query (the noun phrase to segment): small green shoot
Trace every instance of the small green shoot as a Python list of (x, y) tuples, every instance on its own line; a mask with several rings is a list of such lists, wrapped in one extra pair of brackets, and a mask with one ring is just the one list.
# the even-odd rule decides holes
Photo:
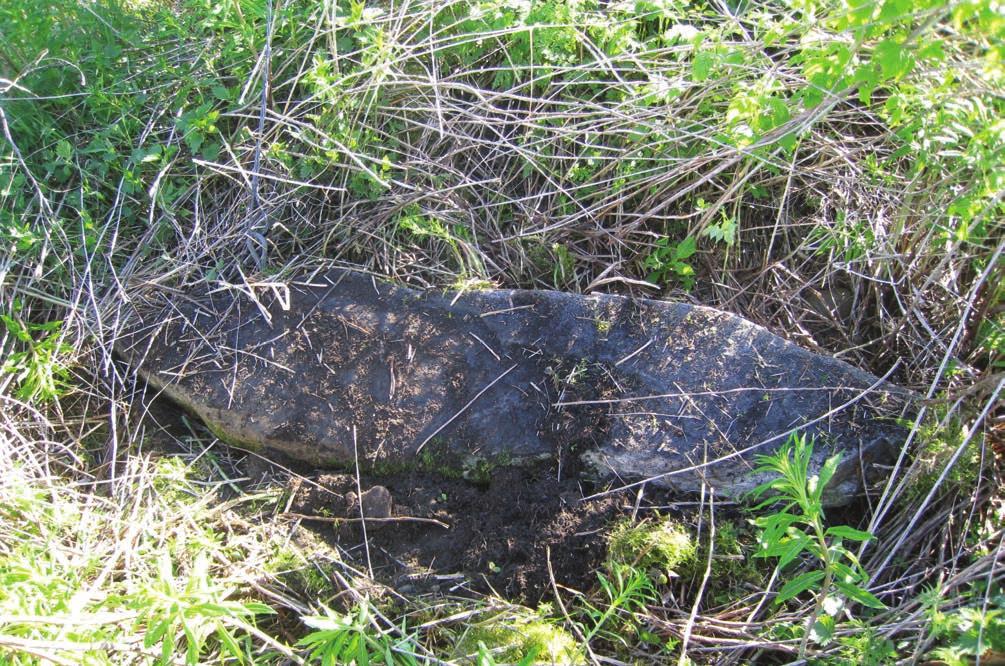
[(50, 321), (42, 324), (24, 323), (19, 319), (8, 315), (0, 315), (9, 337), (19, 349), (3, 349), (5, 358), (0, 369), (1, 374), (12, 375), (16, 386), (15, 397), (25, 402), (48, 402), (60, 396), (66, 389), (70, 373), (64, 359), (71, 353), (71, 347), (62, 341), (62, 320)]
[(379, 663), (388, 666), (417, 666), (415, 638), (402, 629), (400, 638), (379, 629), (373, 621), (370, 605), (365, 600), (344, 614), (326, 608), (326, 615), (302, 617), (303, 623), (315, 630), (299, 641), (297, 645), (308, 650), (310, 662), (330, 666), (353, 663), (359, 666), (365, 666), (371, 663)]
[(661, 285), (672, 279), (680, 283), (684, 289), (689, 290), (694, 287), (694, 269), (687, 261), (696, 251), (696, 241), (695, 237), (689, 237), (676, 244), (671, 244), (669, 238), (665, 236), (656, 241), (656, 247), (645, 259), (642, 267), (648, 271), (646, 278), (651, 283)]
[(583, 612), (586, 617), (587, 630), (583, 632), (587, 643), (597, 636), (613, 642), (627, 645), (624, 631), (619, 627), (611, 627), (612, 622), (626, 613), (641, 612), (645, 610), (646, 605), (656, 599), (656, 593), (652, 583), (645, 571), (626, 565), (613, 565), (610, 578), (598, 572), (598, 578), (605, 597), (604, 603), (599, 607), (585, 600)]

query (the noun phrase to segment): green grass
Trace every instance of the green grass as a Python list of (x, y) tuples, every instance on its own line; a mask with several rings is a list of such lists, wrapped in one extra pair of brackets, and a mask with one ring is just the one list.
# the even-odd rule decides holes
[[(477, 663), (541, 659), (555, 640), (569, 660), (607, 654), (623, 660), (753, 658), (789, 659), (802, 649), (820, 663), (877, 663), (891, 659), (963, 659), (1002, 649), (997, 548), (1003, 507), (998, 474), (1001, 427), (993, 418), (1005, 359), (1001, 220), (1005, 218), (1005, 20), (991, 0), (725, 3), (682, 0), (388, 3), (335, 0), (8, 0), (0, 5), (0, 611), (0, 658), (15, 663), (277, 662), (352, 649), (379, 660), (442, 658)], [(416, 597), (397, 609), (372, 601), (349, 561), (288, 537), (289, 524), (266, 517), (280, 493), (240, 498), (210, 451), (194, 469), (147, 454), (130, 397), (136, 379), (112, 362), (111, 345), (134, 309), (197, 283), (283, 277), (333, 262), (360, 266), (419, 286), (547, 288), (687, 299), (730, 310), (880, 375), (895, 367), (894, 379), (929, 398), (885, 490), (848, 524), (876, 538), (834, 554), (857, 557), (855, 586), (873, 591), (889, 609), (836, 625), (832, 641), (799, 646), (824, 594), (808, 589), (779, 605), (770, 602), (821, 563), (826, 572), (835, 536), (809, 504), (803, 510), (820, 552), (777, 570), (750, 557), (756, 545), (742, 514), (625, 522), (611, 528), (610, 563), (591, 590), (558, 590), (559, 605), (533, 615), (490, 598), (466, 603)], [(786, 512), (766, 506), (749, 518), (765, 528)]]
[(256, 625), (274, 612), (267, 605), (247, 597), (247, 582), (238, 571), (238, 563), (253, 552), (232, 542), (224, 546), (228, 514), (216, 506), (214, 493), (194, 485), (178, 459), (166, 458), (156, 463), (144, 458), (130, 458), (124, 471), (128, 475), (111, 498), (84, 492), (76, 484), (58, 479), (37, 479), (21, 465), (6, 469), (0, 487), (4, 544), (0, 554), (0, 649), (7, 664), (33, 664), (45, 659), (57, 663), (119, 664), (145, 661), (168, 664), (177, 658), (190, 665), (217, 658), (253, 662)]

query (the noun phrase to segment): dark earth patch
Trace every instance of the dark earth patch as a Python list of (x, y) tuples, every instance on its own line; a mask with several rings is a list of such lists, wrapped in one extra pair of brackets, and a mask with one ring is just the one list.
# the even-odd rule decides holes
[[(581, 499), (603, 489), (580, 479), (578, 469), (570, 464), (559, 473), (557, 466), (528, 468), (498, 467), (479, 482), (446, 477), (434, 472), (401, 472), (383, 475), (363, 474), (360, 478), (366, 516), (381, 516), (384, 497), (383, 488), (390, 497), (389, 520), (367, 520), (366, 535), (375, 580), (403, 594), (494, 594), (533, 605), (553, 598), (552, 573), (556, 585), (585, 592), (596, 590), (607, 552), (607, 539), (614, 522), (631, 516), (637, 506), (641, 516), (668, 515), (687, 524), (700, 520), (698, 503), (667, 490), (648, 485), (641, 497), (636, 492), (615, 494), (592, 500)], [(147, 446), (167, 454), (185, 453), (205, 461), (229, 453), (217, 461), (249, 491), (277, 482), (289, 488), (280, 502), (283, 513), (348, 556), (350, 565), (364, 571), (367, 565), (355, 474), (316, 469), (277, 453), (264, 457), (217, 445), (209, 455), (202, 452), (210, 435), (169, 400), (155, 399), (148, 406), (145, 426)], [(854, 524), (866, 508), (859, 502), (827, 512), (834, 522)], [(734, 505), (717, 503), (717, 520), (743, 520), (746, 516)], [(443, 523), (445, 528), (430, 522), (412, 522), (413, 517)], [(221, 486), (221, 492), (234, 491), (230, 486)]]
[[(554, 474), (534, 477), (514, 468), (497, 469), (487, 485), (417, 473), (360, 479), (364, 489), (378, 481), (394, 498), (393, 516), (402, 522), (366, 522), (366, 536), (375, 577), (401, 592), (494, 593), (532, 603), (551, 594), (548, 554), (557, 584), (583, 590), (593, 588), (606, 553), (606, 528), (619, 513), (620, 498), (611, 497), (583, 502), (578, 482), (569, 478), (559, 481)], [(347, 517), (353, 521), (329, 526), (306, 520), (304, 524), (327, 536), (352, 555), (357, 565), (366, 566), (363, 533), (359, 520), (359, 508), (344, 498), (355, 494), (356, 478), (348, 474), (322, 474), (314, 479), (323, 488), (299, 483), (290, 510), (306, 515)], [(448, 527), (411, 521), (407, 518), (435, 519)]]

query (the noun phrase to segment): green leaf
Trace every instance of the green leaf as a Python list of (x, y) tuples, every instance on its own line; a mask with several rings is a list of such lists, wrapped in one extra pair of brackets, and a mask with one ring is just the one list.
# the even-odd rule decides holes
[(222, 645), (229, 654), (241, 663), (245, 663), (243, 651), (230, 631), (221, 624), (217, 628), (217, 635)]
[(778, 555), (779, 559), (778, 566), (782, 569), (799, 556), (812, 542), (810, 538), (804, 534), (800, 533), (798, 537), (794, 538), (788, 543), (786, 548)]
[(691, 257), (696, 251), (696, 239), (689, 236), (679, 243), (674, 250), (674, 258), (679, 261), (685, 260)]
[(713, 56), (707, 52), (700, 52), (695, 54), (692, 64), (692, 79), (696, 82), (703, 82), (709, 77), (714, 61)]
[(831, 640), (836, 624), (834, 618), (828, 615), (823, 615), (815, 621), (811, 629), (810, 637), (819, 645), (825, 645)]
[(868, 541), (875, 537), (870, 533), (853, 528), (849, 526), (840, 525), (829, 528), (824, 535), (831, 536), (857, 541)]
[(945, 59), (945, 54), (943, 41), (930, 34), (926, 36), (926, 42), (919, 47), (917, 54), (918, 60), (928, 60), (934, 63), (942, 63)]
[(909, 73), (913, 67), (914, 63), (909, 50), (893, 39), (886, 39), (876, 45), (874, 52), (874, 59), (879, 63), (883, 77), (890, 80), (897, 79)]
[(73, 150), (72, 145), (67, 141), (62, 139), (57, 142), (56, 151), (58, 157), (67, 162), (71, 160)]
[(825, 576), (825, 572), (821, 570), (806, 572), (795, 577), (783, 586), (775, 600), (776, 605), (782, 603), (819, 584)]
[(533, 645), (526, 655), (518, 662), (518, 666), (530, 666), (533, 664), (539, 663), (537, 657), (541, 650), (541, 645)]
[(166, 619), (154, 624), (147, 632), (143, 644), (145, 648), (150, 648), (155, 644), (163, 637), (167, 630), (169, 625), (168, 621)]
[(858, 586), (841, 581), (835, 581), (836, 587), (851, 600), (867, 607), (877, 609), (885, 609), (886, 605), (876, 597), (866, 590)]
[(815, 502), (819, 502), (822, 496), (823, 491), (835, 474), (841, 459), (841, 455), (837, 454), (828, 458), (821, 467), (815, 486), (812, 490), (812, 498)]

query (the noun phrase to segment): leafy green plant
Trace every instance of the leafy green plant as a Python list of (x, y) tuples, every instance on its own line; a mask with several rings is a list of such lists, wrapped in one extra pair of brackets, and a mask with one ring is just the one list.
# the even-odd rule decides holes
[(156, 578), (143, 590), (132, 598), (130, 605), (138, 611), (138, 622), (146, 628), (143, 644), (148, 648), (160, 644), (160, 664), (173, 664), (176, 654), (176, 645), (180, 642), (184, 644), (185, 663), (191, 666), (200, 663), (209, 637), (215, 636), (223, 653), (241, 663), (253, 661), (247, 649), (237, 638), (236, 629), (245, 634), (250, 622), (257, 616), (274, 612), (267, 605), (257, 602), (240, 602), (229, 599), (237, 590), (225, 587), (213, 580), (210, 573), (208, 552), (200, 551), (185, 578), (176, 575), (167, 552), (161, 552)]
[(672, 244), (667, 236), (657, 239), (654, 250), (643, 260), (643, 266), (648, 272), (646, 279), (655, 284), (663, 284), (672, 279), (680, 283), (686, 290), (690, 290), (694, 285), (694, 269), (687, 261), (696, 251), (696, 241), (695, 237), (689, 237), (676, 244)]
[(992, 653), (1005, 654), (1005, 594), (1000, 593), (990, 596), (985, 603), (982, 594), (965, 606), (949, 612), (941, 611), (942, 596), (936, 588), (921, 596), (930, 625), (931, 637), (943, 644), (933, 650), (929, 656), (951, 666), (964, 666), (974, 662), (975, 658), (986, 659)]
[(836, 642), (841, 646), (836, 663), (842, 666), (882, 666), (896, 662), (898, 657), (897, 649), (893, 641), (883, 636), (875, 629), (866, 625), (862, 622), (853, 620), (849, 625), (857, 625), (857, 631), (837, 638)]
[[(254, 663), (261, 653), (263, 632), (254, 625), (258, 618), (273, 613), (265, 604), (239, 596), (244, 588), (239, 565), (257, 545), (249, 541), (222, 548), (221, 511), (206, 508), (213, 491), (197, 484), (191, 468), (173, 457), (155, 463), (146, 456), (125, 456), (120, 461), (122, 495), (110, 498), (98, 497), (74, 482), (55, 478), (37, 479), (27, 465), (7, 466), (0, 456), (0, 612), (0, 662), (14, 666), (34, 666), (40, 663), (78, 663), (99, 666), (127, 663), (194, 664), (207, 663)], [(57, 645), (50, 651), (21, 652), (17, 647), (33, 642)], [(120, 536), (128, 533), (128, 557)], [(175, 489), (175, 493), (160, 492), (161, 487)]]
[(12, 348), (7, 348), (0, 372), (13, 376), (16, 386), (15, 395), (21, 400), (28, 402), (36, 401), (47, 402), (59, 397), (66, 390), (70, 372), (65, 360), (73, 350), (62, 338), (62, 321), (57, 320), (40, 324), (26, 323), (17, 318), (7, 315), (0, 315), (0, 319), (13, 340)]
[[(834, 632), (837, 616), (848, 609), (848, 602), (860, 604), (869, 608), (882, 609), (886, 606), (865, 588), (869, 577), (852, 551), (844, 545), (846, 541), (861, 542), (872, 538), (871, 534), (846, 525), (826, 527), (822, 498), (824, 490), (838, 467), (840, 454), (827, 458), (814, 475), (810, 468), (813, 457), (813, 443), (800, 434), (794, 434), (774, 454), (758, 456), (759, 466), (754, 473), (771, 474), (777, 477), (762, 484), (751, 492), (751, 498), (763, 500), (754, 507), (755, 511), (776, 507), (773, 513), (757, 517), (753, 522), (760, 530), (760, 548), (755, 557), (778, 558), (777, 566), (786, 581), (775, 598), (777, 605), (810, 591), (816, 599), (813, 610), (808, 618), (800, 648), (800, 656), (804, 657), (809, 637), (822, 644), (829, 642)], [(817, 566), (787, 578), (784, 570), (802, 557)]]
[(704, 230), (703, 235), (731, 247), (736, 241), (737, 224), (735, 219), (727, 215), (724, 211), (720, 211), (720, 219), (719, 223), (711, 225)]
[(597, 636), (616, 643), (627, 644), (622, 626), (612, 628), (611, 624), (622, 618), (624, 613), (644, 611), (646, 605), (656, 599), (656, 591), (646, 571), (633, 566), (616, 564), (611, 567), (609, 578), (598, 571), (598, 578), (604, 598), (600, 605), (595, 605), (588, 600), (583, 601), (582, 613), (585, 618), (584, 638), (588, 642)]
[(399, 665), (411, 666), (419, 663), (416, 657), (415, 638), (401, 629), (402, 637), (396, 638), (388, 632), (379, 630), (372, 622), (373, 617), (369, 602), (364, 600), (343, 614), (326, 608), (325, 615), (305, 616), (302, 621), (314, 630), (299, 641), (298, 646), (307, 649), (311, 661), (318, 662), (324, 666), (335, 666), (352, 663), (358, 666), (365, 666), (373, 662), (394, 666)]

